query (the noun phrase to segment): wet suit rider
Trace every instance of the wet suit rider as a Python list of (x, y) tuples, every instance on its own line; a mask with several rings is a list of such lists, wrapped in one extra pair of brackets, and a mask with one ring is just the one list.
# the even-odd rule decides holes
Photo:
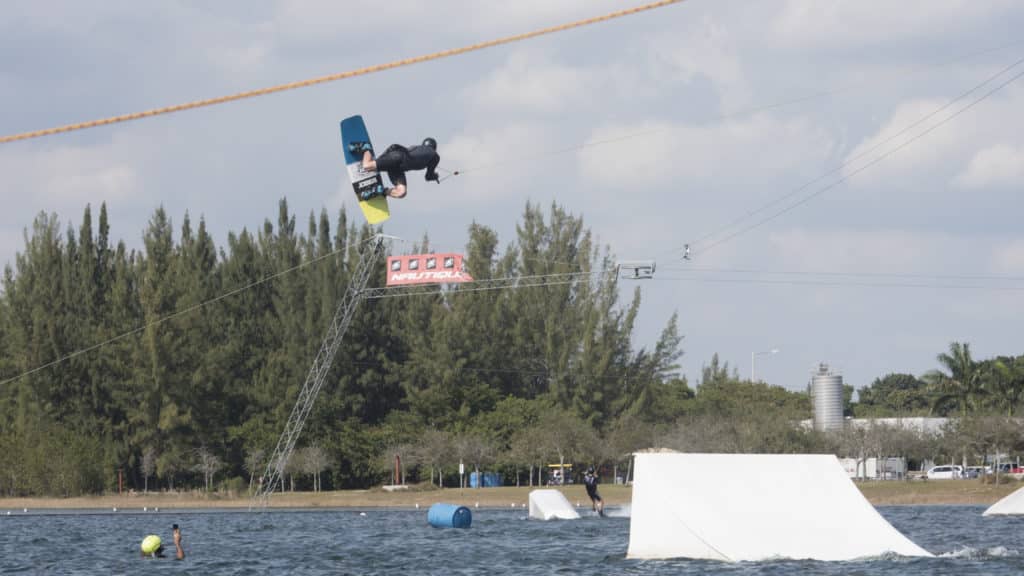
[[(362, 168), (366, 171), (386, 172), (393, 186), (384, 190), (383, 194), (396, 198), (403, 198), (407, 193), (406, 171), (426, 169), (425, 180), (439, 182), (439, 178), (435, 170), (440, 160), (437, 150), (437, 143), (435, 139), (427, 137), (421, 144), (407, 148), (398, 144), (394, 144), (387, 148), (384, 153), (374, 159), (373, 154), (366, 142), (354, 142), (350, 144), (350, 149), (356, 156), (362, 151)], [(372, 190), (363, 192), (363, 201), (373, 197), (378, 193)]]
[(588, 467), (588, 468), (584, 477), (584, 482), (587, 494), (592, 501), (592, 510), (597, 511), (600, 516), (603, 516), (603, 500), (599, 494), (597, 488), (598, 480), (593, 467)]

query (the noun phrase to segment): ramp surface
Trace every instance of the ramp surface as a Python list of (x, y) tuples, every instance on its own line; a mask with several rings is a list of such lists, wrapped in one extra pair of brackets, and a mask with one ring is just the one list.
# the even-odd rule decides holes
[(647, 453), (636, 454), (628, 558), (639, 559), (690, 558), (729, 561), (754, 561), (775, 558), (834, 560), (849, 560), (891, 553), (908, 556), (932, 556), (890, 525), (861, 494), (833, 455), (784, 455)]
[(552, 489), (540, 489), (529, 492), (529, 518), (544, 520), (561, 519), (580, 519), (579, 515), (570, 503), (560, 491)]
[(999, 515), (1015, 515), (1024, 514), (1024, 488), (1021, 488), (1004, 497), (985, 510), (982, 516)]

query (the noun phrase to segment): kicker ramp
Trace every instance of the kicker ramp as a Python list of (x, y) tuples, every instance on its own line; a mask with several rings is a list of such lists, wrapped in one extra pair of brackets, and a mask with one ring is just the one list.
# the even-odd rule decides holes
[(1017, 515), (1024, 514), (1024, 488), (1021, 488), (1006, 496), (985, 510), (982, 516), (1001, 515)]
[(581, 518), (578, 513), (560, 491), (552, 489), (540, 489), (529, 492), (529, 518), (542, 520), (563, 519), (568, 520)]
[(932, 556), (891, 526), (861, 494), (833, 455), (784, 455), (636, 453), (628, 559), (694, 558), (727, 561), (753, 561), (776, 558), (809, 559), (833, 561), (872, 557), (888, 553), (910, 556)]

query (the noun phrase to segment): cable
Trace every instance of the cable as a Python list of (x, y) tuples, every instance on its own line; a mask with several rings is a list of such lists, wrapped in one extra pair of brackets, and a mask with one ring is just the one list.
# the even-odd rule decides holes
[[(454, 171), (448, 177), (486, 170), (513, 164), (519, 165), (528, 160), (559, 155), (663, 132), (672, 128), (664, 127), (645, 130), (600, 140), (593, 140), (562, 148), (519, 156), (510, 159), (483, 164)], [(758, 113), (831, 96), (854, 90), (857, 85), (853, 85), (826, 90), (754, 107), (715, 116), (710, 120), (722, 121)], [(945, 66), (975, 57), (1004, 50), (1024, 43), (1024, 41), (1014, 41), (997, 46), (976, 51), (965, 55), (959, 56), (940, 65)]]
[(354, 77), (459, 55), (492, 47), (586, 26), (678, 3), (686, 0), (660, 0), (655, 2), (594, 17), (461, 47), (362, 68), (352, 71), (337, 73), (299, 81), (222, 96), (133, 113), (73, 124), (0, 137), (0, 143), (4, 143), (118, 123), (245, 99)]
[(998, 281), (1005, 282), (1024, 282), (1024, 276), (980, 275), (957, 275), (905, 273), (867, 272), (806, 271), (792, 270), (777, 271), (761, 269), (740, 269), (667, 266), (658, 270), (705, 273), (749, 274), (811, 276), (849, 277), (894, 278), (898, 279), (915, 278), (938, 280)]
[(805, 190), (816, 183), (839, 171), (910, 131), (953, 105), (1017, 66), (1024, 62), (1024, 57), (949, 101), (890, 136), (852, 157), (828, 171), (773, 200), (713, 231), (690, 242), (691, 248), (755, 215)]
[(817, 281), (813, 280), (755, 279), (713, 278), (673, 277), (658, 276), (652, 280), (657, 282), (672, 281), (715, 283), (736, 284), (798, 285), (819, 286), (850, 287), (893, 288), (923, 288), (969, 290), (1024, 292), (1024, 286), (994, 286), (916, 283), (892, 283), (857, 281), (850, 281), (844, 282), (824, 280)]
[[(990, 96), (1021, 77), (1024, 72), (1019, 72), (955, 111), (950, 115), (863, 165), (843, 175), (838, 179), (807, 196), (776, 212), (716, 241), (709, 244), (698, 252), (706, 252), (717, 246), (758, 227), (798, 207), (832, 189), (856, 175), (873, 166), (920, 139), (967, 111)], [(1009, 68), (1000, 72), (996, 76), (1003, 74), (1008, 70), (1020, 64), (1024, 59), (1020, 59)], [(981, 82), (980, 86), (990, 82), (991, 78)]]

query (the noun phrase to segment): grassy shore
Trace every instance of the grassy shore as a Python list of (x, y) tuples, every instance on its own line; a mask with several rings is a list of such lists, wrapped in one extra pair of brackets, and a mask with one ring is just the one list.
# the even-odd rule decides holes
[[(411, 487), (407, 490), (387, 491), (382, 489), (337, 491), (316, 493), (276, 493), (270, 500), (270, 506), (276, 508), (402, 508), (429, 507), (432, 503), (443, 502), (475, 507), (498, 508), (525, 507), (531, 487), (508, 487), (475, 489)], [(983, 484), (977, 480), (946, 480), (942, 481), (874, 481), (857, 483), (863, 494), (875, 506), (910, 505), (990, 505), (1023, 485), (1017, 482), (999, 485)], [(0, 498), (0, 514), (27, 509), (117, 509), (122, 511), (163, 509), (167, 510), (187, 508), (249, 508), (250, 501), (248, 497), (195, 493), (151, 493), (146, 494), (93, 496), (73, 498)], [(631, 500), (631, 487), (602, 484), (600, 491), (608, 506), (628, 504)], [(559, 487), (571, 503), (590, 504), (582, 485)]]

